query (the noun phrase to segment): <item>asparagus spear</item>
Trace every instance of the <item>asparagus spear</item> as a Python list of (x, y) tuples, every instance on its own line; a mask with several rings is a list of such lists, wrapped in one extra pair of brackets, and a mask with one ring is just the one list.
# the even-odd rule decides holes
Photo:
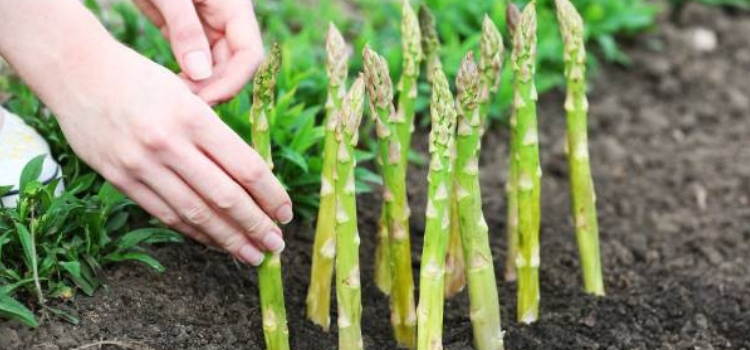
[(405, 164), (402, 154), (403, 144), (399, 137), (398, 126), (404, 122), (395, 112), (392, 100), (392, 84), (385, 59), (373, 51), (368, 47), (364, 48), (364, 70), (372, 116), (375, 120), (377, 135), (379, 139), (379, 157), (384, 179), (384, 194), (386, 221), (389, 235), (388, 244), (391, 278), (391, 321), (397, 343), (408, 348), (414, 348), (416, 339), (415, 334), (416, 317), (414, 303), (414, 285), (412, 271), (409, 232), (409, 210), (407, 205)]
[(588, 151), (587, 121), (588, 103), (586, 95), (586, 54), (583, 37), (583, 21), (574, 6), (567, 0), (556, 0), (557, 15), (564, 41), (565, 74), (567, 82), (567, 96), (565, 105), (566, 115), (568, 160), (570, 171), (570, 183), (573, 213), (584, 281), (585, 291), (595, 295), (605, 295), (602, 277), (602, 270), (599, 246), (599, 238), (594, 185), (591, 173)]
[(515, 130), (515, 139), (516, 153), (512, 156), (517, 158), (517, 180), (519, 252), (516, 261), (518, 279), (517, 316), (519, 322), (531, 323), (537, 320), (538, 316), (539, 287), (538, 270), (540, 261), (539, 252), (540, 208), (540, 187), (541, 171), (539, 162), (538, 137), (536, 114), (537, 93), (534, 82), (536, 53), (536, 3), (533, 1), (524, 8), (520, 18), (519, 27), (515, 31), (513, 39), (514, 50), (512, 55), (515, 77), (514, 118), (511, 123)]
[[(406, 169), (408, 163), (408, 152), (410, 147), (412, 134), (414, 129), (415, 103), (417, 95), (417, 82), (419, 75), (419, 69), (422, 58), (421, 39), (421, 34), (417, 17), (408, 0), (403, 0), (402, 7), (402, 20), (401, 24), (403, 57), (402, 68), (402, 75), (398, 84), (399, 97), (397, 114), (393, 120), (400, 143), (401, 161)], [(383, 258), (387, 257), (391, 252), (385, 250), (388, 245), (387, 238), (392, 234), (385, 234), (385, 229), (380, 227), (379, 241), (376, 250), (376, 284), (388, 295), (390, 287), (383, 279), (392, 273), (388, 267), (382, 266), (387, 264)], [(409, 216), (409, 210), (408, 203), (404, 203), (407, 221)], [(381, 226), (385, 221), (381, 217)]]
[[(265, 259), (258, 269), (261, 310), (263, 318), (263, 327), (266, 345), (269, 350), (289, 350), (288, 332), (280, 258), (279, 254), (267, 253)], [(252, 126), (252, 138), (253, 146), (269, 167), (273, 169), (268, 118), (274, 108), (276, 77), (279, 71), (281, 60), (281, 53), (278, 45), (274, 44), (269, 54), (256, 73), (253, 85), (253, 103), (250, 113), (250, 119)]]
[[(506, 256), (504, 279), (509, 282), (516, 280), (516, 268), (515, 261), (518, 256), (518, 219), (517, 174), (518, 160), (513, 156), (517, 153), (515, 140), (516, 136), (515, 129), (511, 126), (509, 161), (509, 176), (506, 184), (507, 202), (507, 212), (506, 229), (508, 250)], [(520, 19), (520, 13), (518, 8), (513, 3), (509, 3), (506, 9), (506, 15), (507, 23), (510, 35), (514, 37), (517, 30)], [(515, 110), (512, 110), (511, 120), (515, 120)]]
[[(465, 287), (464, 260), (458, 225), (458, 210), (456, 201), (452, 199), (450, 204), (451, 208), (450, 212), (451, 218), (450, 236), (446, 255), (444, 284), (445, 288), (445, 298), (449, 298), (460, 292)], [(439, 56), (440, 46), (440, 41), (435, 26), (435, 21), (433, 15), (425, 4), (421, 4), (419, 11), (419, 22), (422, 35), (422, 48), (425, 56), (427, 77), (428, 82), (433, 83), (433, 71), (438, 70), (442, 71), (442, 64)], [(451, 194), (451, 198), (455, 198), (455, 194)]]
[(363, 350), (363, 343), (361, 333), (361, 294), (360, 283), (359, 250), (360, 241), (357, 224), (357, 219), (354, 172), (356, 161), (353, 153), (358, 140), (358, 129), (362, 115), (364, 100), (364, 79), (360, 76), (353, 84), (343, 103), (336, 130), (337, 151), (336, 178), (335, 192), (336, 196), (336, 233), (337, 237), (336, 274), (336, 282), (338, 313), (339, 343), (339, 350)]
[(330, 323), (330, 311), (331, 283), (334, 265), (334, 258), (336, 251), (335, 216), (334, 174), (336, 166), (336, 134), (337, 115), (341, 108), (342, 100), (346, 92), (347, 63), (348, 59), (346, 45), (342, 36), (334, 24), (330, 24), (326, 43), (327, 57), (327, 71), (329, 79), (328, 90), (328, 99), (326, 104), (327, 114), (326, 114), (322, 173), (321, 180), (320, 203), (316, 227), (310, 283), (306, 300), (307, 306), (307, 315), (310, 320), (328, 330)]
[(480, 77), (481, 73), (475, 64), (473, 52), (469, 52), (463, 60), (456, 79), (456, 85), (458, 92), (458, 127), (456, 143), (456, 189), (460, 229), (464, 254), (467, 260), (467, 269), (471, 314), (475, 345), (478, 350), (503, 350), (503, 332), (501, 328), (500, 307), (492, 255), (489, 243), (488, 227), (482, 212), (482, 201), (478, 170), (478, 163), (481, 146), (482, 117), (479, 104), (484, 83)]
[(428, 199), (426, 213), (426, 224), (420, 278), (420, 293), (418, 313), (418, 350), (433, 350), (442, 349), (442, 337), (444, 294), (444, 266), (450, 231), (450, 208), (453, 183), (453, 158), (452, 154), (455, 150), (454, 140), (456, 117), (453, 98), (446, 77), (440, 69), (431, 72), (433, 85), (431, 104), (432, 128), (430, 135), (430, 148), (431, 160), (428, 178)]

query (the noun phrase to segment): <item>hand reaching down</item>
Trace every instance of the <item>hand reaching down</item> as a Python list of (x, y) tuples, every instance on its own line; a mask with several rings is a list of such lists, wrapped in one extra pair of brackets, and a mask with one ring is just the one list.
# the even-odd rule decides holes
[[(292, 218), (292, 208), (289, 196), (258, 154), (217, 117), (205, 101), (214, 102), (228, 98), (238, 91), (250, 77), (261, 56), (260, 41), (249, 1), (237, 0), (191, 2), (182, 0), (153, 0), (151, 10), (144, 9), (158, 22), (161, 15), (164, 20), (162, 27), (172, 40), (178, 59), (190, 78), (183, 77), (198, 94), (194, 94), (178, 76), (113, 40), (100, 23), (78, 1), (0, 0), (0, 52), (55, 114), (69, 143), (78, 156), (151, 214), (198, 241), (219, 246), (241, 260), (254, 265), (261, 264), (265, 250), (277, 252), (285, 248), (281, 230), (273, 221), (288, 223)], [(210, 53), (208, 70), (199, 56)]]

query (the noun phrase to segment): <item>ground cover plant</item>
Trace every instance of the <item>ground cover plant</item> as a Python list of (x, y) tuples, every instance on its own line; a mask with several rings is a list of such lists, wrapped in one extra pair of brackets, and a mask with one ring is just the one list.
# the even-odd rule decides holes
[[(170, 230), (156, 227), (146, 228), (136, 228), (130, 223), (131, 217), (140, 213), (132, 210), (135, 205), (107, 183), (99, 186), (97, 191), (92, 189), (97, 175), (90, 173), (74, 179), (68, 185), (68, 189), (59, 197), (54, 196), (59, 180), (44, 184), (38, 181), (44, 158), (38, 156), (26, 166), (20, 178), (19, 202), (17, 208), (0, 208), (0, 316), (18, 320), (31, 327), (36, 327), (40, 322), (30, 307), (47, 316), (60, 317), (71, 323), (78, 323), (78, 316), (57, 305), (70, 300), (79, 292), (90, 296), (106, 282), (101, 269), (108, 264), (125, 261), (139, 261), (161, 272), (165, 268), (144, 249), (143, 245), (168, 242), (182, 242), (181, 236)], [(0, 195), (10, 191), (8, 187), (0, 189)], [(24, 300), (24, 305), (16, 299)]]

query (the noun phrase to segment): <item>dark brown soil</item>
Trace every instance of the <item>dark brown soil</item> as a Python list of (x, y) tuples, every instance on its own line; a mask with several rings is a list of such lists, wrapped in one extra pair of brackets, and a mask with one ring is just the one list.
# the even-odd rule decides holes
[[(598, 299), (582, 294), (576, 246), (569, 211), (566, 162), (562, 151), (564, 124), (561, 93), (544, 95), (540, 108), (541, 139), (544, 170), (541, 286), (542, 317), (536, 325), (524, 326), (515, 323), (515, 286), (500, 282), (507, 349), (750, 349), (750, 120), (750, 14), (690, 5), (670, 23), (665, 19), (658, 33), (641, 37), (628, 50), (634, 64), (629, 68), (604, 66), (591, 95), (591, 136), (592, 160), (598, 193), (602, 246), (608, 296)], [(47, 319), (38, 330), (27, 330), (13, 323), (0, 324), (0, 349), (63, 350), (101, 340), (138, 342), (154, 349), (214, 350), (263, 348), (255, 273), (195, 244), (161, 247), (154, 252), (168, 268), (162, 276), (137, 265), (120, 265), (108, 271), (110, 288), (94, 297), (77, 297), (72, 307), (82, 320), (77, 326)], [(311, 228), (302, 225), (290, 228), (288, 249), (284, 256), (286, 292), (293, 349), (336, 349), (336, 331), (325, 334), (304, 319), (304, 301), (310, 264)], [(360, 200), (361, 218), (365, 346), (369, 349), (394, 349), (389, 326), (387, 301), (372, 284), (374, 240), (378, 208), (372, 196)], [(495, 129), (487, 135), (482, 168), (486, 214), (492, 233), (497, 272), (503, 270), (505, 213), (503, 187), (505, 175), (507, 132)], [(450, 301), (446, 309), (445, 349), (471, 349), (471, 331), (465, 294)], [(424, 169), (414, 169), (412, 176), (414, 256), (419, 256), (423, 225)], [(717, 35), (719, 46), (703, 53), (695, 49), (695, 32), (705, 30)], [(424, 150), (424, 134), (416, 139), (417, 147)]]

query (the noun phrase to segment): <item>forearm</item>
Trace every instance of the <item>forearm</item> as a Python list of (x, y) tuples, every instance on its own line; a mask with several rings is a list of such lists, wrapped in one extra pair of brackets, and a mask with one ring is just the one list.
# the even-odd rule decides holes
[(117, 70), (113, 61), (106, 59), (117, 50), (119, 45), (91, 13), (79, 1), (65, 0), (46, 1), (40, 0), (0, 0), (0, 53), (41, 98), (55, 111), (55, 107), (64, 108), (66, 100), (77, 99), (93, 101), (92, 96), (85, 96), (90, 92), (103, 92), (109, 90), (104, 86), (100, 86), (106, 81), (101, 75), (107, 73), (114, 74)]

